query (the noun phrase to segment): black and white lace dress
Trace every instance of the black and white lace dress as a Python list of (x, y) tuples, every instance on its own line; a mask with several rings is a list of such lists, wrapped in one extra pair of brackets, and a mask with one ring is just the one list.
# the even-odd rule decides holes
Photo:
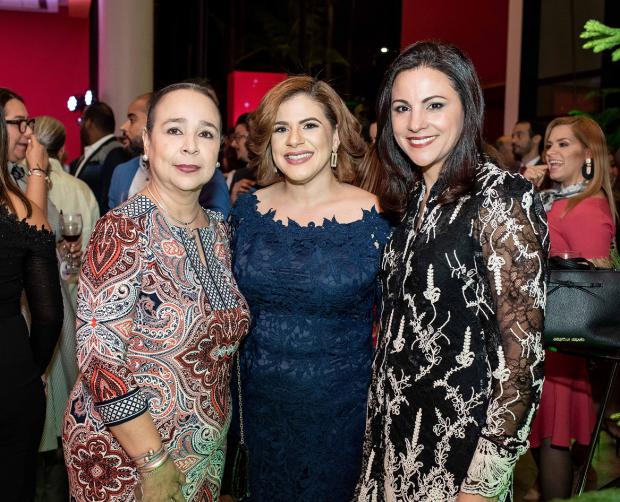
[(543, 380), (543, 350), (541, 342), (545, 299), (545, 265), (548, 243), (545, 212), (529, 181), (487, 163), (478, 167), (475, 191), (445, 206), (436, 201), (444, 189), (439, 182), (432, 188), (418, 232), (415, 225), (425, 188), (422, 182), (417, 184), (408, 211), (383, 252), (381, 276), (383, 292), (380, 333), (369, 396), (363, 466), (356, 493), (357, 501), (454, 501), (460, 491), (508, 500), (512, 489), (512, 470), (519, 456), (527, 450), (529, 429), (540, 397)]

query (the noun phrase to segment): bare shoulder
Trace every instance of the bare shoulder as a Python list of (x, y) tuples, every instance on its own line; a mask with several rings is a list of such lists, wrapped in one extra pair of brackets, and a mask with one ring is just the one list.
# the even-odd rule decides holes
[(39, 229), (45, 228), (49, 231), (50, 227), (42, 209), (35, 204), (31, 202), (32, 211), (30, 217), (27, 217), (27, 209), (25, 205), (18, 197), (11, 193), (9, 193), (9, 197), (15, 209), (16, 216), (20, 220), (26, 219), (27, 223)]
[(380, 204), (377, 196), (361, 188), (347, 184), (342, 184), (342, 200), (345, 201), (352, 206), (355, 206), (364, 210), (369, 210), (374, 207), (377, 211), (380, 211)]
[(284, 184), (283, 182), (278, 182), (258, 190), (254, 193), (259, 202), (261, 206), (272, 206), (274, 201), (282, 191)]

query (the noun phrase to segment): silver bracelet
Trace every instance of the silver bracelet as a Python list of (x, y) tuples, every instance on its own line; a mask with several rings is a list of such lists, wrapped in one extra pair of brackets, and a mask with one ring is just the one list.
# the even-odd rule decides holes
[(44, 178), (47, 182), (49, 182), (49, 178), (48, 171), (45, 170), (39, 167), (33, 167), (35, 168), (31, 168), (26, 171), (26, 175), (29, 176), (36, 175), (36, 176)]

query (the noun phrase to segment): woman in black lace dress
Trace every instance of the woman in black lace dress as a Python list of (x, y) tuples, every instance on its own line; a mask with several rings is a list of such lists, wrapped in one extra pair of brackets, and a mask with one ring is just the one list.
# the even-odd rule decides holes
[(406, 49), (388, 69), (378, 103), (378, 154), (394, 176), (381, 181), (389, 184), (393, 197), (382, 200), (382, 207), (405, 212), (384, 251), (380, 275), (383, 289), (380, 330), (370, 390), (363, 466), (357, 489), (357, 501), (502, 501), (510, 498), (513, 468), (519, 456), (526, 451), (529, 429), (540, 395), (543, 375), (541, 335), (545, 297), (544, 270), (548, 241), (544, 210), (529, 181), (500, 169), (482, 154), (483, 97), (472, 63), (455, 47), (435, 42), (419, 42)]
[[(0, 404), (0, 490), (2, 501), (21, 502), (33, 500), (35, 484), (34, 480), (36, 456), (45, 417), (45, 398), (42, 377), (51, 358), (62, 324), (63, 310), (55, 250), (55, 240), (41, 209), (32, 203), (20, 192), (7, 169), (7, 124), (0, 107), (0, 321), (2, 337), (2, 349), (0, 353)], [(30, 332), (20, 310), (21, 291), (25, 292), (31, 316)], [(8, 127), (21, 127), (21, 124), (11, 123)]]

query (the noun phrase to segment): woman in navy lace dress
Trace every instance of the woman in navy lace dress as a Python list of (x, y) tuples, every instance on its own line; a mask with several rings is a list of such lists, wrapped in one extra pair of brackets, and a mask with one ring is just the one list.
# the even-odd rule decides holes
[(250, 136), (261, 184), (269, 187), (240, 197), (232, 214), (234, 273), (252, 311), (252, 328), (241, 354), (241, 372), (245, 434), (250, 456), (250, 488), (253, 501), (348, 501), (352, 496), (361, 461), (365, 412), (372, 353), (372, 327), (380, 254), (391, 229), (379, 212), (376, 196), (351, 184), (361, 179), (359, 164), (366, 150), (357, 123), (335, 92), (326, 84), (307, 77), (293, 77), (281, 83), (266, 95), (254, 116)]

